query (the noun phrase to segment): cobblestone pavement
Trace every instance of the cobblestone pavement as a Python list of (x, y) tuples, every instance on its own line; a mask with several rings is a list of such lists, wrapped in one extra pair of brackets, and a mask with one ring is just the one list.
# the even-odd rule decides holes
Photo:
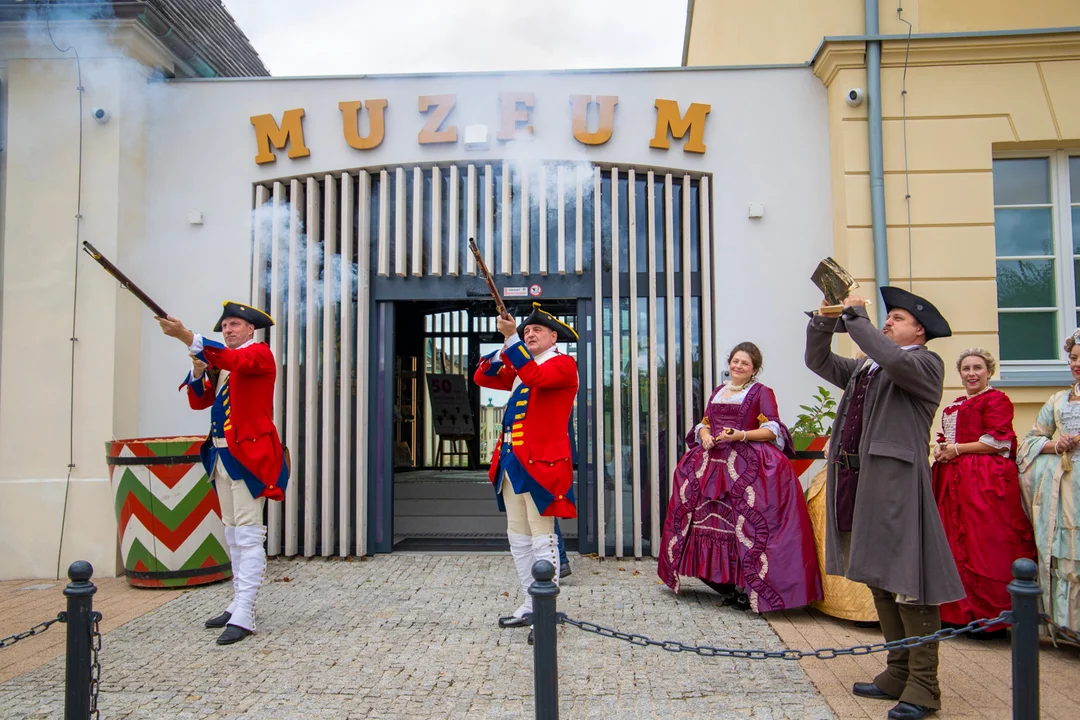
[[(529, 718), (533, 716), (532, 652), (524, 630), (499, 630), (494, 622), (519, 604), (510, 557), (499, 555), (392, 555), (354, 562), (331, 559), (272, 560), (268, 566), (267, 584), (260, 593), (258, 633), (235, 646), (215, 646), (216, 631), (202, 629), (202, 621), (225, 608), (232, 588), (226, 584), (197, 588), (107, 634), (103, 642), (101, 712), (105, 720), (215, 718), (285, 719), (406, 718)], [(637, 647), (563, 626), (558, 629), (562, 718), (835, 718), (833, 713), (798, 663), (787, 661), (738, 661)], [(717, 594), (696, 581), (687, 580), (679, 597), (657, 582), (655, 561), (603, 561), (572, 556), (573, 572), (560, 595), (560, 609), (572, 617), (656, 638), (731, 647), (781, 649), (783, 645), (763, 617), (719, 606)], [(24, 720), (61, 717), (63, 705), (63, 658), (0, 685), (0, 717)]]

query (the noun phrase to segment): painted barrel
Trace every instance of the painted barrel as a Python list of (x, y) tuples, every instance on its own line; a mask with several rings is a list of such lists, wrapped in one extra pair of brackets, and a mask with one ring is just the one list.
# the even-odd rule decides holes
[(129, 584), (138, 587), (172, 587), (202, 585), (231, 578), (232, 574), (217, 495), (200, 461), (199, 450), (204, 437), (175, 437), (126, 439), (105, 442), (121, 552)]

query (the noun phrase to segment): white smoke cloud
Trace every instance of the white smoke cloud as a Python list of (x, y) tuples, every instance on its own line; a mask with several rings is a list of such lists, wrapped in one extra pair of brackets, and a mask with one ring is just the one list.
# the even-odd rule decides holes
[[(293, 238), (292, 226), (293, 216), (288, 200), (278, 207), (270, 200), (252, 211), (253, 240), (252, 255), (260, 258), (259, 266), (262, 270), (261, 284), (269, 294), (276, 285), (271, 262), (273, 254), (275, 230), (278, 239), (277, 252), (279, 266), (276, 288), (282, 299), (282, 307), (289, 308), (291, 299), (299, 299), (300, 307), (305, 308), (312, 303), (317, 311), (321, 311), (325, 304), (340, 305), (343, 274), (347, 274), (354, 292), (357, 288), (358, 268), (356, 262), (344, 262), (339, 252), (325, 257), (325, 242), (317, 239), (309, 249), (309, 239), (302, 220), (298, 220), (296, 238), (297, 264), (295, 285), (291, 284), (290, 268)], [(317, 269), (314, 285), (308, 283), (308, 262), (314, 262)], [(306, 311), (299, 314), (301, 326), (306, 326)], [(255, 298), (254, 302), (260, 302), (262, 298)]]

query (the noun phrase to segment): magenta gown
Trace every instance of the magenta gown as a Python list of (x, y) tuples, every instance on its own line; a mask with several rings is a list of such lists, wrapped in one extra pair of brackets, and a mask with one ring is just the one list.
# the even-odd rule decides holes
[[(804, 606), (823, 597), (812, 529), (801, 486), (786, 455), (771, 442), (718, 442), (707, 452), (691, 430), (686, 439), (690, 448), (677, 465), (661, 541), (658, 576), (677, 593), (680, 576), (696, 577), (710, 584), (732, 584), (744, 589), (755, 612), (767, 612)], [(778, 424), (785, 449), (791, 450), (791, 436), (779, 419), (774, 393), (769, 388), (757, 383), (749, 389), (741, 404), (712, 403), (722, 386), (709, 398), (707, 416), (711, 428), (731, 427), (751, 431), (770, 421)]]

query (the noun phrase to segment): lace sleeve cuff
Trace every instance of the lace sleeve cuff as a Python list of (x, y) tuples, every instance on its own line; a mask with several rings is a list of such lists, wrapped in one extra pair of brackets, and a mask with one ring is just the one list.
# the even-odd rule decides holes
[(785, 444), (779, 423), (773, 421), (769, 421), (760, 425), (760, 429), (768, 429), (776, 436), (770, 443), (776, 446), (779, 450), (783, 451), (785, 448)]
[(1001, 455), (1008, 459), (1011, 447), (1011, 442), (997, 439), (988, 434), (984, 434), (979, 438), (979, 442), (998, 450)]

